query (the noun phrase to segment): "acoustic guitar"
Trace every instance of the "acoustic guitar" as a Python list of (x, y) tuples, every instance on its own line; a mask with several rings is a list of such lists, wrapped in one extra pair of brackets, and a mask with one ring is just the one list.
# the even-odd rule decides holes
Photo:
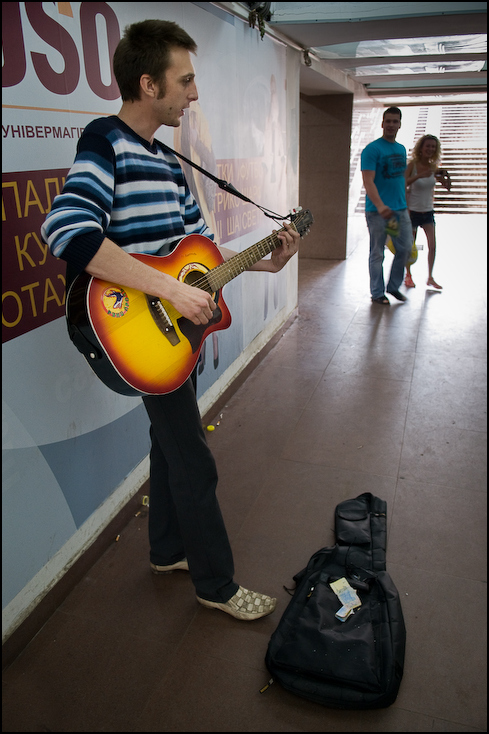
[[(133, 289), (96, 278), (84, 272), (74, 280), (68, 292), (66, 302), (66, 316), (70, 336), (93, 370), (106, 386), (123, 395), (133, 396), (166, 394), (179, 388), (191, 374), (197, 362), (203, 342), (212, 332), (228, 328), (231, 323), (231, 315), (220, 292), (224, 285), (271, 252), (281, 244), (277, 232), (272, 234), (226, 261), (210, 239), (201, 235), (190, 235), (183, 238), (172, 253), (166, 256), (132, 254), (136, 259), (189, 285), (202, 289), (211, 294), (216, 306), (211, 320), (206, 325), (196, 325), (179, 314), (169, 302)], [(300, 210), (292, 216), (292, 225), (303, 237), (314, 220), (309, 210)]]

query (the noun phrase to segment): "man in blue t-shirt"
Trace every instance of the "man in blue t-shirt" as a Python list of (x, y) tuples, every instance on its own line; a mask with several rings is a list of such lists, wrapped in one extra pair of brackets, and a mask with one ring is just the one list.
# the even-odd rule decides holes
[[(400, 301), (407, 301), (406, 296), (400, 292), (399, 288), (403, 281), (405, 266), (412, 248), (412, 228), (406, 202), (405, 187), (406, 151), (404, 146), (396, 142), (397, 133), (401, 126), (401, 111), (396, 107), (390, 107), (384, 111), (382, 124), (383, 136), (367, 145), (361, 154), (361, 168), (366, 194), (366, 218), (370, 236), (370, 252), (369, 259), (370, 289), (373, 302), (385, 305), (390, 303), (385, 294), (385, 290)], [(389, 230), (396, 252), (386, 289), (384, 283), (383, 266), (387, 222), (390, 226)]]

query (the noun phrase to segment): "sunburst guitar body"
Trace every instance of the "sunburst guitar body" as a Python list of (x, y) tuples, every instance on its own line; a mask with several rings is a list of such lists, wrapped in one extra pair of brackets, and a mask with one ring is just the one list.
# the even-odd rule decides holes
[[(72, 340), (85, 357), (97, 376), (111, 389), (121, 394), (134, 396), (166, 394), (175, 390), (189, 377), (196, 365), (203, 342), (212, 332), (228, 328), (231, 323), (231, 315), (222, 296), (222, 286), (277, 247), (280, 243), (277, 234), (273, 234), (225, 262), (218, 249), (210, 239), (201, 235), (190, 235), (182, 239), (174, 251), (163, 257), (137, 254), (131, 255), (136, 259), (189, 285), (200, 288), (211, 294), (216, 306), (211, 321), (204, 325), (195, 325), (176, 311), (170, 303), (137, 290), (96, 278), (84, 273), (75, 279), (68, 292), (66, 310), (68, 329)], [(309, 210), (304, 210), (293, 216), (293, 225), (301, 235), (307, 231), (313, 220)]]

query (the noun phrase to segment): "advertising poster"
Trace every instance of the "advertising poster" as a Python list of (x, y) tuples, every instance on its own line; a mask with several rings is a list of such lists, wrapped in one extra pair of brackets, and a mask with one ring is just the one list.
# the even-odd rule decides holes
[[(72, 165), (78, 140), (85, 126), (95, 118), (117, 114), (122, 103), (110, 61), (126, 25), (152, 17), (178, 22), (199, 45), (194, 62), (199, 99), (187, 112), (180, 128), (160, 128), (155, 136), (263, 206), (283, 215), (287, 212), (286, 48), (244, 23), (207, 3), (19, 3), (2, 3), (3, 72), (2, 159), (2, 274), (4, 601), (7, 605), (100, 506), (149, 452), (149, 424), (141, 399), (119, 396), (101, 383), (68, 339), (65, 320), (65, 263), (50, 255), (39, 230)], [(287, 272), (276, 275), (246, 273), (224, 287), (224, 297), (233, 317), (232, 327), (208, 338), (200, 356), (198, 384), (199, 396), (208, 389), (287, 303)], [(279, 227), (254, 206), (222, 191), (207, 178), (185, 165), (189, 183), (217, 242), (240, 253)]]

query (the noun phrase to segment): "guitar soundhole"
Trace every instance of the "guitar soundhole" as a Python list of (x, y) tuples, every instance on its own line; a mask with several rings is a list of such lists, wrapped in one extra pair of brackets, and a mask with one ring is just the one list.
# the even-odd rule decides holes
[(192, 286), (203, 279), (203, 274), (197, 271), (193, 271), (187, 275), (184, 280), (185, 283)]
[(197, 263), (189, 263), (183, 268), (178, 277), (179, 280), (185, 282), (187, 285), (194, 286), (213, 294), (213, 293), (208, 281), (207, 274), (210, 271), (202, 265)]

